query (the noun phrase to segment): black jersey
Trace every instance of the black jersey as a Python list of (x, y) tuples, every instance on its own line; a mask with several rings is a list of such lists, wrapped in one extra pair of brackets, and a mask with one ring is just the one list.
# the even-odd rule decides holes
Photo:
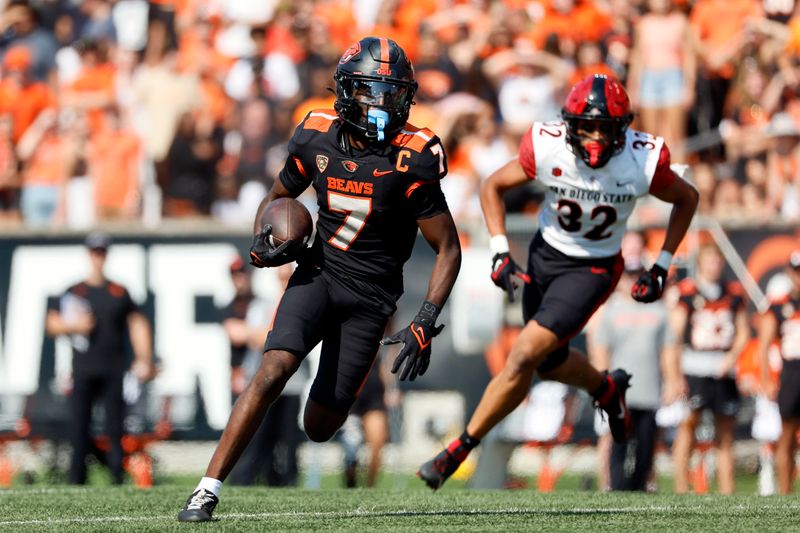
[(684, 338), (685, 344), (692, 350), (698, 352), (723, 352), (728, 350), (732, 347), (735, 336), (735, 314), (745, 305), (742, 286), (737, 282), (720, 282), (722, 291), (716, 300), (709, 300), (702, 295), (694, 281), (690, 279), (685, 279), (679, 284), (680, 294), (679, 303), (687, 308), (688, 316)]
[(297, 196), (311, 184), (316, 191), (319, 209), (315, 247), (320, 250), (323, 267), (333, 274), (368, 281), (401, 283), (403, 265), (410, 257), (418, 228), (417, 221), (446, 212), (447, 206), (438, 181), (447, 173), (446, 157), (440, 140), (432, 131), (407, 124), (391, 143), (379, 149), (355, 150), (349, 151), (342, 147), (342, 123), (333, 109), (322, 109), (311, 111), (297, 127), (288, 145), (289, 156), (279, 178), (292, 195)]
[(778, 325), (778, 334), (780, 342), (781, 352), (782, 357), (786, 360), (800, 360), (800, 298), (788, 295), (773, 303), (769, 310), (776, 318)]
[(114, 282), (108, 281), (100, 286), (94, 286), (81, 282), (70, 287), (58, 300), (50, 301), (50, 309), (58, 311), (63, 315), (73, 315), (78, 311), (92, 313), (96, 321), (95, 326), (89, 336), (84, 341), (75, 338), (80, 336), (73, 335), (73, 374), (80, 376), (121, 376), (129, 363), (126, 356), (127, 320), (131, 313), (138, 311), (138, 307), (131, 298), (126, 288)]

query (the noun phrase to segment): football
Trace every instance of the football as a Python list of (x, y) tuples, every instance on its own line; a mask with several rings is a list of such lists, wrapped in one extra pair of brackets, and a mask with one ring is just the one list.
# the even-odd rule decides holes
[(313, 222), (310, 214), (303, 204), (292, 198), (279, 198), (269, 203), (263, 212), (260, 221), (261, 228), (266, 224), (272, 225), (271, 239), (273, 246), (277, 246), (290, 239), (295, 243), (307, 243), (313, 231)]

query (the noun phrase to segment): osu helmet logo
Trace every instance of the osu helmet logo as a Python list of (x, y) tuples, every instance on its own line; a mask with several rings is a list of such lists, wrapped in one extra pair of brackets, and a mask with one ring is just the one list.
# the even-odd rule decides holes
[(340, 59), (339, 64), (343, 64), (346, 63), (361, 52), (361, 47), (360, 42), (356, 42), (356, 43), (346, 50)]

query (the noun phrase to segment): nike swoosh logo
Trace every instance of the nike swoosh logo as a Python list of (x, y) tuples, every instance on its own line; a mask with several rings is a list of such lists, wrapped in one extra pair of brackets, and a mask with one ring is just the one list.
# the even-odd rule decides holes
[(380, 171), (378, 169), (374, 169), (373, 172), (373, 176), (375, 177), (379, 177), (383, 176), (392, 172), (392, 170)]
[(590, 272), (591, 270), (591, 273), (600, 275), (605, 274), (607, 273), (607, 269), (598, 267), (591, 267)]
[(619, 187), (625, 186), (630, 184), (634, 182), (630, 181), (622, 182), (617, 181), (616, 184)]
[(415, 330), (413, 324), (410, 329), (416, 338), (420, 345), (420, 349), (423, 350), (432, 343), (430, 338), (426, 343), (425, 341), (425, 336), (423, 328), (421, 326), (417, 326)]

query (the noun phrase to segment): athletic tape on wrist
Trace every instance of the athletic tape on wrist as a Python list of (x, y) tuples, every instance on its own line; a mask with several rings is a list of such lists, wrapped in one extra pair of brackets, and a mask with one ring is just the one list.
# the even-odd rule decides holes
[(670, 267), (672, 262), (673, 254), (667, 251), (662, 250), (659, 255), (655, 263), (655, 264), (663, 269), (663, 270), (668, 271)]
[(495, 255), (509, 252), (509, 243), (506, 235), (500, 234), (491, 237), (489, 243), (491, 251)]

